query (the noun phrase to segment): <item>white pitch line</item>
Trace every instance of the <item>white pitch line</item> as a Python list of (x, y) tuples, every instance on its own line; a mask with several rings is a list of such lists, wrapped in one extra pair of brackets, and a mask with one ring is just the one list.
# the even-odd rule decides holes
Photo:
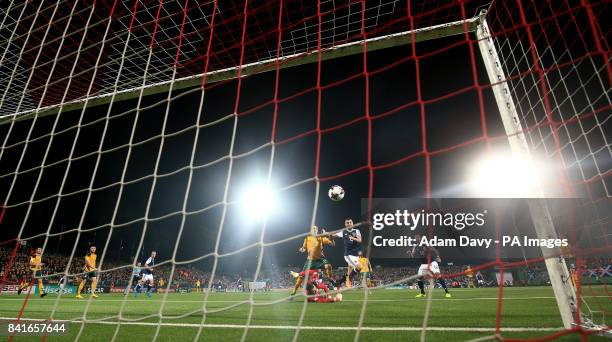
[[(473, 298), (433, 298), (430, 300), (439, 301), (461, 301), (484, 300), (498, 300), (498, 297), (477, 297)], [(555, 296), (532, 296), (530, 297), (503, 297), (502, 300), (522, 300), (545, 299), (555, 299)], [(401, 299), (368, 299), (368, 302), (391, 302), (414, 301), (423, 301), (423, 299), (409, 298), (405, 298)], [(215, 303), (249, 303), (248, 299), (243, 300), (208, 300), (208, 302)], [(143, 303), (152, 302), (161, 302), (164, 300), (152, 299), (127, 299), (126, 302), (131, 302), (135, 303), (139, 302)], [(181, 303), (202, 303), (203, 300), (167, 300), (164, 302)], [(122, 299), (94, 299), (94, 302), (122, 302)], [(0, 298), (0, 302), (5, 301), (23, 301), (25, 298)], [(82, 299), (70, 298), (63, 297), (61, 301), (71, 301), (76, 302), (83, 301)], [(600, 295), (598, 296), (582, 296), (582, 298), (610, 298), (606, 295)], [(279, 298), (274, 301), (253, 301), (257, 304), (264, 304), (268, 302), (273, 303), (278, 303)], [(344, 299), (343, 302), (363, 302), (363, 300), (357, 299)], [(29, 303), (42, 303), (45, 301), (37, 301), (32, 302), (31, 300)]]
[[(86, 324), (116, 325), (151, 326), (183, 327), (188, 328), (198, 328), (201, 326), (205, 328), (228, 329), (243, 329), (247, 327), (246, 325), (230, 324), (206, 324), (202, 325), (193, 323), (143, 322), (121, 321), (85, 321)], [(375, 331), (421, 331), (423, 327), (365, 327), (343, 326), (300, 326), (299, 328), (303, 330), (337, 330), (354, 331), (358, 330)], [(450, 331), (473, 332), (495, 332), (497, 328), (491, 327), (427, 327), (427, 331)], [(506, 327), (499, 330), (503, 332), (548, 332), (565, 330), (563, 327), (544, 327), (540, 328), (532, 327)], [(294, 330), (298, 328), (297, 326), (285, 325), (249, 325), (248, 329), (264, 329), (287, 330)], [(54, 322), (83, 323), (83, 320), (54, 320)], [(14, 321), (18, 318), (10, 317), (0, 317), (0, 320)], [(42, 319), (21, 318), (20, 321), (42, 321)]]

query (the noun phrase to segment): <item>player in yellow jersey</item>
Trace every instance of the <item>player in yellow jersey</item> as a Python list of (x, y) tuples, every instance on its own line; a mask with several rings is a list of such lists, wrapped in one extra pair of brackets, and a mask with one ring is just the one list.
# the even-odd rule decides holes
[(76, 298), (82, 299), (81, 292), (83, 289), (88, 278), (91, 282), (90, 285), (91, 291), (91, 295), (94, 299), (98, 297), (95, 292), (97, 283), (97, 277), (96, 262), (97, 258), (95, 246), (90, 246), (89, 251), (85, 257), (85, 268), (84, 266), (85, 275), (81, 281), (78, 288)]
[(200, 292), (201, 290), (201, 283), (199, 279), (197, 279), (195, 283), (195, 287), (196, 291), (194, 292)]
[(18, 290), (17, 294), (18, 293), (20, 295), (22, 291), (28, 288), (29, 286), (29, 284), (26, 278), (27, 277), (23, 277), (21, 281), (20, 282)]
[[(318, 226), (311, 226), (310, 235), (305, 238), (302, 246), (298, 251), (302, 253), (307, 252), (307, 258), (302, 271), (313, 270), (324, 270), (327, 277), (332, 283), (336, 287), (333, 277), (332, 270), (332, 266), (325, 257), (323, 251), (323, 245), (334, 245), (334, 241), (325, 236), (318, 236)], [(303, 276), (298, 276), (293, 289), (290, 295), (295, 295), (303, 280)]]
[(570, 264), (569, 272), (571, 277), (572, 285), (573, 283), (574, 288), (576, 288), (579, 281), (580, 274), (574, 264)]
[(474, 281), (473, 282), (474, 274), (474, 273), (470, 265), (468, 265), (465, 272), (467, 279), (467, 288), (475, 288)]
[(371, 270), (372, 268), (370, 262), (368, 258), (364, 256), (362, 251), (358, 251), (358, 260), (360, 271), (362, 278), (362, 282), (365, 282), (366, 287), (371, 287), (372, 285), (370, 278)]
[[(42, 266), (44, 265), (42, 262), (42, 248), (37, 248), (34, 255), (30, 256), (29, 265), (30, 271), (32, 272), (32, 276), (33, 280), (37, 280), (40, 297), (43, 298), (48, 294), (44, 290), (43, 282), (42, 277)], [(27, 283), (22, 282), (22, 284), (18, 290), (19, 295), (24, 289), (28, 287)]]

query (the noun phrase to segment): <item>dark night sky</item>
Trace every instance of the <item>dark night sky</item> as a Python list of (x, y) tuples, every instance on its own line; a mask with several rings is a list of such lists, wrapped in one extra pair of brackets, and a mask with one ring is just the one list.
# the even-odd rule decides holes
[[(426, 105), (426, 129), (428, 148), (435, 151), (481, 136), (480, 116), (477, 91), (469, 91)], [(389, 163), (422, 150), (420, 106), (413, 105), (372, 122), (372, 164), (377, 165)], [(420, 60), (422, 98), (427, 101), (473, 85), (468, 46), (463, 44)], [(320, 177), (330, 177), (367, 164), (367, 121), (363, 120), (324, 134), (321, 140)], [(200, 97), (199, 90), (171, 101), (166, 134), (192, 127), (165, 140), (158, 174), (164, 174), (188, 165), (195, 133), (195, 123)], [(368, 194), (368, 171), (364, 170), (338, 179), (322, 182), (316, 221), (318, 225), (339, 228), (345, 216), (359, 217), (360, 199)], [(414, 60), (405, 62), (370, 77), (370, 114), (376, 116), (417, 100)], [(305, 231), (309, 226), (314, 196), (315, 182), (311, 181), (277, 194), (283, 209), (272, 215), (266, 231), (265, 241), (277, 241)], [(275, 187), (280, 188), (314, 176), (317, 134), (311, 134), (276, 147), (272, 181)], [(365, 116), (365, 77), (361, 77), (322, 90), (320, 128), (325, 129)], [(126, 179), (131, 180), (152, 174), (160, 142), (159, 136), (166, 106), (165, 102), (141, 113), (135, 133), (135, 142), (156, 138), (133, 148)], [(425, 166), (423, 157), (417, 157), (392, 167), (376, 171), (374, 177), (374, 197), (421, 196), (425, 194)], [(221, 214), (221, 206), (187, 217), (176, 260), (189, 259), (212, 252)], [(279, 104), (276, 141), (281, 141), (316, 128), (318, 93), (314, 90)], [(225, 159), (213, 165), (194, 170), (187, 210), (192, 211), (204, 208), (222, 199), (229, 160)], [(466, 168), (484, 144), (478, 143), (452, 152), (432, 157), (432, 193), (436, 193), (465, 177)], [(239, 118), (233, 154), (244, 153), (270, 141), (274, 108), (271, 104)], [(233, 120), (229, 119), (200, 129), (194, 165), (202, 165), (229, 154)], [(183, 170), (175, 175), (159, 178), (153, 196), (149, 217), (157, 217), (181, 210), (189, 170)], [(235, 159), (228, 200), (235, 201), (247, 183), (253, 180), (265, 181), (270, 153), (270, 146), (248, 156)], [(261, 231), (257, 223), (248, 221), (237, 206), (230, 206), (221, 238), (220, 253), (226, 253), (256, 241)], [(201, 124), (213, 122), (232, 112), (236, 95), (237, 82), (233, 80), (214, 87), (206, 94)], [(181, 216), (176, 215), (150, 223), (145, 239), (145, 249), (155, 248), (160, 251), (160, 259), (169, 258), (177, 237)], [(143, 217), (152, 181), (148, 178), (125, 186), (117, 217), (118, 224)], [(275, 72), (243, 78), (238, 111), (243, 111), (274, 98)], [(82, 228), (95, 227), (110, 222), (119, 185), (93, 192)], [(281, 99), (316, 85), (317, 63), (280, 71), (279, 95)], [(362, 54), (322, 63), (321, 84), (325, 86), (359, 73), (363, 70)], [(62, 198), (51, 233), (78, 227), (86, 192)], [(129, 259), (144, 224), (140, 221), (113, 230), (110, 256)], [(119, 181), (128, 148), (124, 147), (103, 155), (93, 188)], [(102, 150), (108, 150), (127, 143), (134, 120), (134, 112), (111, 120)], [(87, 187), (95, 164), (96, 154), (72, 163), (64, 194)], [(22, 236), (30, 236), (46, 230), (56, 197), (34, 205)], [(411, 55), (410, 45), (368, 53), (368, 68), (370, 72)], [(104, 120), (82, 130), (76, 145), (75, 157), (97, 150), (101, 136)], [(35, 198), (43, 198), (57, 192), (67, 162), (45, 169), (42, 184)], [(54, 138), (47, 164), (67, 157), (76, 130), (72, 129)], [(296, 253), (300, 239), (271, 248), (269, 256), (276, 256), (278, 263), (300, 263), (303, 257)], [(489, 135), (500, 135), (502, 131), (491, 92), (486, 88), (483, 92)], [(16, 231), (26, 206), (9, 209), (2, 233), (6, 240)], [(29, 146), (22, 170), (39, 165), (48, 138)], [(35, 172), (19, 176), (12, 202), (17, 203), (27, 199)], [(458, 36), (418, 45), (418, 55), (437, 50), (465, 38)], [(82, 234), (79, 243), (103, 245), (110, 229), (106, 228)], [(345, 200), (336, 204), (327, 199), (326, 191), (331, 184), (341, 184), (348, 191)], [(73, 244), (76, 234), (69, 234), (61, 240), (56, 236), (50, 240), (49, 249), (62, 249)], [(58, 130), (76, 125), (78, 113), (62, 113)], [(107, 113), (106, 106), (89, 108), (84, 119), (86, 124)], [(54, 115), (38, 119), (35, 135), (49, 132)], [(8, 172), (19, 152), (16, 148), (2, 163), (2, 173)], [(135, 107), (135, 101), (114, 104), (113, 115)], [(25, 133), (31, 121), (23, 121), (10, 141), (15, 142)], [(167, 97), (166, 93), (144, 98), (142, 108)], [(336, 263), (342, 252), (340, 247), (327, 252)], [(479, 66), (480, 83), (486, 82), (483, 68)], [(239, 260), (256, 250), (241, 253)], [(122, 242), (123, 250), (117, 248)]]

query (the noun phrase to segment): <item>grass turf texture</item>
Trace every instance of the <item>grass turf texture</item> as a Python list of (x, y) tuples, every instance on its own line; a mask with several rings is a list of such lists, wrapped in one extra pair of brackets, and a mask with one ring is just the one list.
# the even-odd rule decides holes
[[(125, 302), (122, 312), (123, 319), (138, 320), (119, 327), (117, 341), (150, 340), (154, 335), (160, 321), (158, 341), (194, 340), (203, 314), (192, 312), (202, 308), (205, 293), (178, 294), (170, 293), (162, 304), (163, 294), (156, 294), (151, 298), (141, 295), (137, 300), (130, 294)], [(459, 289), (452, 291), (453, 298), (443, 298), (443, 291), (434, 289), (427, 327), (444, 329), (427, 331), (426, 341), (466, 340), (493, 335), (494, 331), (472, 331), (476, 328), (495, 328), (498, 288), (480, 289)], [(411, 341), (419, 339), (427, 300), (413, 298), (417, 291), (380, 289), (368, 296), (360, 339), (371, 341)], [(343, 303), (327, 304), (307, 303), (302, 324), (305, 328), (299, 331), (298, 340), (350, 341), (354, 340), (365, 296), (363, 290), (345, 291)], [(251, 323), (246, 336), (248, 341), (281, 341), (293, 339), (304, 304), (303, 297), (298, 297), (293, 301), (279, 301), (287, 297), (287, 292), (255, 293)], [(552, 289), (548, 287), (504, 288), (501, 328), (557, 328), (562, 326)], [(206, 304), (207, 313), (200, 340), (239, 340), (243, 335), (249, 314), (248, 293), (211, 293)], [(106, 341), (112, 337), (117, 327), (117, 316), (121, 309), (124, 296), (120, 294), (102, 294), (99, 298), (90, 300), (87, 312), (87, 320), (107, 318), (106, 324), (86, 322), (81, 333), (82, 341)], [(53, 319), (80, 320), (88, 303), (88, 299), (78, 300), (72, 295), (63, 295), (58, 302)], [(57, 295), (49, 295), (43, 299), (31, 295), (21, 317), (31, 319), (44, 319), (49, 317), (56, 301)], [(585, 288), (585, 298), (593, 310), (612, 311), (612, 304), (603, 287)], [(17, 317), (26, 297), (1, 294), (0, 299), (0, 318)], [(502, 336), (508, 338), (535, 338), (553, 334), (555, 331), (502, 331)], [(71, 323), (68, 334), (64, 336), (48, 336), (45, 341), (73, 341), (81, 327), (81, 323)], [(558, 340), (575, 341), (581, 340), (580, 335), (572, 334)], [(40, 341), (40, 337), (19, 337), (12, 341)], [(590, 335), (589, 340), (610, 340)], [(159, 320), (158, 312), (163, 312), (164, 319)], [(170, 316), (183, 316), (173, 320)]]

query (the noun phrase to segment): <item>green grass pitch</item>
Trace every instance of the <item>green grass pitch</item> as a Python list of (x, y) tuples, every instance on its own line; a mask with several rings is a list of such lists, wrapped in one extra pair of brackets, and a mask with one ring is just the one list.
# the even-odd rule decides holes
[[(365, 292), (356, 289), (344, 292), (344, 302), (329, 304), (308, 303), (304, 308), (303, 296), (286, 302), (287, 292), (258, 293), (254, 295), (254, 306), (249, 305), (249, 293), (210, 293), (206, 306), (207, 311), (200, 337), (200, 341), (239, 341), (246, 332), (246, 341), (293, 341), (303, 311), (302, 329), (297, 332), (297, 341), (353, 341), (358, 332), (360, 341), (419, 341), (428, 300), (414, 298), (414, 290), (392, 290), (380, 289), (371, 292), (364, 306)], [(49, 295), (43, 299), (32, 296), (25, 306), (22, 317), (28, 319), (48, 319), (55, 306), (54, 320), (81, 320), (87, 307), (87, 320), (105, 319), (98, 322), (71, 323), (67, 336), (48, 336), (44, 341), (72, 341), (80, 334), (80, 341), (109, 341), (116, 333), (116, 341), (149, 341), (158, 333), (157, 341), (173, 341), (194, 340), (203, 317), (202, 313), (204, 293), (177, 294), (171, 293), (162, 301), (164, 294), (156, 294), (149, 298), (143, 295), (136, 299), (130, 294), (126, 299), (120, 294), (102, 294), (96, 299), (76, 300), (73, 295), (63, 295), (59, 301), (56, 295)], [(433, 291), (425, 339), (429, 341), (462, 341), (494, 335), (498, 298), (498, 288), (458, 289), (452, 291), (453, 297), (448, 300), (438, 288)], [(551, 287), (531, 287), (527, 288), (504, 288), (502, 307), (502, 336), (508, 338), (537, 338), (552, 334), (562, 326)], [(612, 303), (603, 287), (594, 287), (586, 290), (585, 299), (593, 310), (612, 311)], [(24, 303), (25, 295), (0, 295), (0, 316), (4, 319), (17, 316)], [(12, 341), (41, 341), (40, 337), (21, 337), (14, 337)], [(581, 336), (574, 334), (558, 339), (564, 341), (579, 341)], [(361, 330), (357, 331), (362, 308), (365, 309)], [(119, 312), (126, 323), (121, 325), (116, 324)], [(610, 340), (591, 335), (588, 340)], [(251, 319), (248, 330), (245, 328), (251, 312)]]

